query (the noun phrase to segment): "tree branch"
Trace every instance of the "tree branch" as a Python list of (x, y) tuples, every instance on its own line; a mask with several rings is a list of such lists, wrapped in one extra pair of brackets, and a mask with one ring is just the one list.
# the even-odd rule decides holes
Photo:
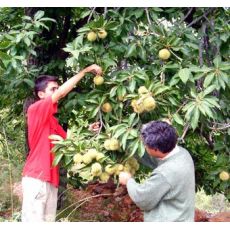
[(220, 124), (224, 126), (220, 127), (208, 127), (209, 129), (217, 131), (215, 130), (222, 130), (230, 128), (230, 123), (226, 123), (228, 124)]
[(188, 101), (187, 98), (177, 110), (175, 113), (175, 114), (179, 112), (183, 107), (186, 103), (187, 104)]
[(105, 20), (107, 13), (107, 7), (105, 7), (104, 10), (104, 16), (103, 14)]
[(201, 68), (203, 65), (203, 39), (202, 37), (199, 43), (199, 64)]
[(99, 108), (99, 113), (98, 111), (100, 122), (100, 127), (98, 132), (96, 136), (98, 136), (100, 134), (102, 127), (106, 128), (102, 118), (102, 114), (100, 109)]
[(146, 6), (145, 10), (147, 18), (148, 24), (151, 25), (152, 24), (150, 18), (148, 8)]
[(188, 26), (189, 27), (190, 27), (199, 21), (203, 18), (207, 16), (207, 15), (213, 11), (215, 10), (212, 8), (210, 10), (209, 8), (206, 12), (205, 10), (205, 13), (191, 22)]
[(93, 14), (96, 8), (97, 7), (93, 7), (93, 8), (88, 18), (87, 23), (91, 20)]
[(185, 21), (194, 9), (194, 7), (191, 7), (187, 13), (181, 20), (179, 23), (180, 24)]
[(186, 135), (190, 126), (187, 122), (184, 128), (182, 136), (178, 138), (178, 140), (184, 142), (185, 135)]
[(209, 67), (211, 66), (211, 63), (209, 53), (210, 46), (209, 42), (209, 38), (207, 32), (207, 27), (206, 23), (203, 23), (202, 28), (204, 45), (205, 50), (207, 58), (207, 62)]

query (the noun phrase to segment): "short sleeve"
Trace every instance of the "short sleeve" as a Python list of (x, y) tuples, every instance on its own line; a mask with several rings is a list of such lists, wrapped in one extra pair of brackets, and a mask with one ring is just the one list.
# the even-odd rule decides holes
[(35, 123), (42, 125), (43, 124), (56, 112), (55, 109), (55, 104), (53, 104), (51, 96), (44, 99), (42, 99), (36, 102), (29, 107), (28, 112), (28, 124)]

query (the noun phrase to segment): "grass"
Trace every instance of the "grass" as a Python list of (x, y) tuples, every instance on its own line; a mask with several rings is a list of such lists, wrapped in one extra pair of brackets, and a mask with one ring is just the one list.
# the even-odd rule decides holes
[(201, 209), (199, 210), (204, 210), (207, 212), (212, 213), (225, 212), (230, 211), (230, 204), (227, 200), (224, 195), (220, 194), (208, 195), (206, 195), (203, 189), (200, 189), (196, 194), (196, 199), (195, 204), (196, 208)]
[[(12, 221), (18, 221), (20, 218), (21, 203), (17, 197), (12, 193), (12, 189), (10, 185), (10, 183), (9, 168), (7, 163), (1, 163), (0, 167), (0, 171), (2, 172), (0, 176), (0, 195), (1, 193), (0, 200), (0, 222), (3, 221), (7, 220)], [(20, 181), (20, 177), (21, 173), (18, 172), (22, 170), (20, 166), (18, 167), (13, 167), (12, 174), (12, 183), (14, 183)]]

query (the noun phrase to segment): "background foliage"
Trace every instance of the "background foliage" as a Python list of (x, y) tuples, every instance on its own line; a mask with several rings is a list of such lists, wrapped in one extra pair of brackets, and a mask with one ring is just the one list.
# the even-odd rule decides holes
[[(59, 118), (61, 122), (70, 132), (67, 140), (59, 143), (56, 149), (56, 163), (61, 161), (63, 166), (71, 169), (73, 165), (73, 158), (76, 153), (83, 153), (91, 148), (95, 148), (106, 156), (100, 162), (103, 167), (110, 164), (120, 163), (124, 164), (130, 156), (141, 157), (144, 153), (144, 149), (139, 138), (139, 130), (141, 125), (151, 120), (162, 119), (169, 119), (177, 129), (180, 139), (180, 144), (189, 150), (195, 162), (197, 187), (202, 186), (209, 195), (218, 192), (224, 193), (229, 200), (229, 180), (223, 181), (219, 179), (219, 173), (223, 171), (229, 172), (230, 125), (229, 112), (230, 87), (229, 72), (229, 9), (219, 8), (94, 8), (0, 8), (0, 117), (1, 121), (0, 140), (3, 156), (6, 156), (4, 139), (10, 140), (10, 148), (17, 150), (20, 154), (11, 156), (12, 160), (22, 159), (24, 155), (24, 138), (22, 132), (24, 126), (23, 105), (24, 99), (32, 94), (33, 80), (37, 75), (45, 73), (58, 76), (62, 83), (81, 69), (93, 63), (100, 65), (103, 69), (104, 84), (99, 86), (93, 84), (93, 76), (88, 75), (80, 83), (60, 104)], [(154, 98), (156, 102), (156, 108), (149, 112), (135, 113), (131, 105), (132, 100), (139, 98), (138, 91), (139, 86), (145, 86)], [(120, 149), (116, 151), (109, 151), (104, 148), (104, 141), (110, 137), (117, 138), (120, 142)], [(87, 41), (87, 32), (92, 31), (98, 32), (101, 28), (107, 31), (107, 36), (104, 40), (98, 38), (93, 42)], [(94, 135), (88, 131), (88, 124), (98, 119), (104, 124), (99, 135)], [(161, 60), (158, 56), (158, 51), (166, 47), (172, 56), (167, 60)], [(70, 180), (77, 186), (82, 185), (83, 180), (76, 174), (70, 174)], [(142, 165), (135, 175), (140, 181), (148, 170)], [(102, 104), (108, 101), (112, 106), (112, 110), (109, 114), (102, 111)], [(94, 179), (88, 176), (86, 180)], [(86, 167), (91, 168), (91, 163)]]

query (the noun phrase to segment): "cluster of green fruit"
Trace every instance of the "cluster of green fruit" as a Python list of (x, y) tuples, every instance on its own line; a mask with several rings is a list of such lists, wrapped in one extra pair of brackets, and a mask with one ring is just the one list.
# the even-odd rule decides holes
[(88, 41), (93, 42), (97, 39), (97, 37), (101, 39), (102, 39), (106, 38), (107, 34), (106, 30), (104, 29), (100, 29), (97, 31), (92, 31), (88, 32), (87, 37)]
[(95, 158), (97, 162), (98, 161), (103, 158), (105, 157), (104, 154), (99, 152), (95, 149), (90, 149), (83, 155), (80, 153), (75, 154), (73, 158), (73, 161), (76, 163), (84, 163), (85, 165), (90, 164)]
[[(101, 182), (106, 183), (112, 175), (117, 176), (119, 175), (121, 171), (123, 171), (130, 172), (133, 176), (135, 173), (139, 168), (139, 164), (135, 158), (129, 158), (124, 164), (116, 163), (113, 162), (107, 157), (102, 153), (97, 151), (96, 149), (92, 148), (93, 149), (88, 149), (84, 154), (78, 153), (77, 153), (73, 156), (73, 160), (74, 164), (70, 171), (74, 172), (75, 173), (79, 173), (81, 177), (83, 177), (89, 181), (93, 180), (96, 176), (100, 181)], [(104, 144), (104, 148), (107, 150), (111, 151), (115, 151), (119, 149), (120, 148), (120, 144), (118, 140), (114, 138), (109, 139), (105, 140)]]
[(115, 151), (119, 149), (120, 148), (120, 144), (118, 139), (114, 138), (110, 138), (112, 139), (107, 139), (104, 143), (104, 147), (106, 150)]
[(138, 113), (142, 113), (146, 111), (148, 111), (147, 112), (152, 110), (155, 109), (156, 105), (155, 99), (151, 96), (151, 94), (147, 89), (145, 86), (141, 86), (138, 90), (139, 98), (138, 100), (132, 100), (131, 105), (133, 108), (134, 112)]

